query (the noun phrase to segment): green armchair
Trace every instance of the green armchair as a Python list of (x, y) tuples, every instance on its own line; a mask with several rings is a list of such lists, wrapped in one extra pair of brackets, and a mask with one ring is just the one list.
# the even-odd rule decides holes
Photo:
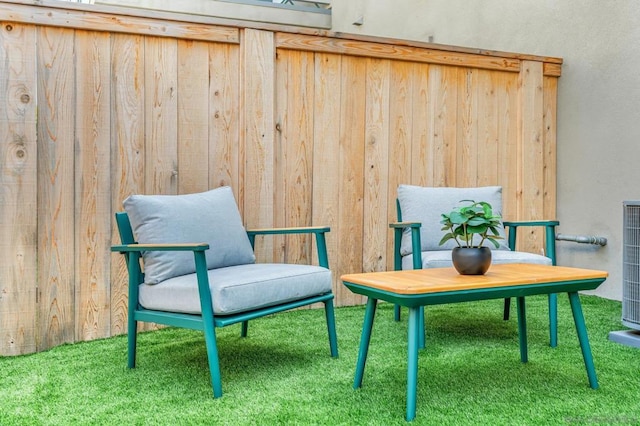
[[(215, 328), (241, 323), (241, 336), (247, 336), (249, 320), (320, 302), (324, 305), (331, 357), (338, 357), (333, 303), (332, 274), (328, 266), (325, 236), (329, 227), (312, 227), (245, 231), (230, 187), (222, 187), (204, 193), (181, 195), (133, 195), (124, 201), (125, 212), (115, 214), (122, 244), (112, 246), (112, 251), (122, 253), (126, 261), (129, 279), (128, 330), (128, 368), (134, 368), (136, 363), (137, 323), (141, 321), (204, 331), (214, 398), (222, 396), (221, 377)], [(319, 265), (271, 263), (256, 263), (253, 248), (256, 235), (297, 234), (315, 234)]]
[[(394, 231), (394, 270), (400, 270), (445, 267), (451, 266), (451, 249), (456, 245), (452, 240), (443, 246), (438, 245), (442, 235), (440, 220), (441, 213), (448, 212), (462, 200), (485, 201), (491, 203), (495, 212), (502, 212), (502, 188), (497, 186), (469, 188), (424, 187), (408, 185), (400, 185), (398, 189), (397, 210), (397, 222), (389, 224)], [(501, 245), (497, 250), (492, 246), (492, 264), (519, 263), (556, 264), (555, 229), (560, 223), (554, 219), (542, 221), (503, 221)], [(545, 231), (545, 255), (516, 251), (516, 241), (518, 228), (541, 225)], [(549, 302), (550, 346), (557, 347), (557, 295), (550, 294)], [(508, 321), (510, 314), (510, 299), (505, 299), (503, 318)], [(400, 320), (400, 307), (395, 306), (395, 320)]]

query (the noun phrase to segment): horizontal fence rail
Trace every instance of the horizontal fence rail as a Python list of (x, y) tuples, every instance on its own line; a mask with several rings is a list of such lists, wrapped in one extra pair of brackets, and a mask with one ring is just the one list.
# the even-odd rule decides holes
[[(391, 269), (393, 239), (387, 224), (395, 219), (396, 187), (403, 183), (430, 186), (503, 186), (505, 219), (513, 220), (556, 218), (556, 102), (560, 60), (375, 39), (299, 33), (280, 27), (271, 29), (171, 21), (69, 7), (0, 1), (0, 103), (0, 197), (0, 356), (37, 352), (60, 344), (126, 333), (127, 297), (125, 264), (118, 254), (110, 254), (109, 246), (118, 242), (113, 217), (129, 194), (183, 194), (231, 185), (248, 228), (330, 225), (327, 243), (337, 305), (357, 305), (364, 301), (344, 288), (338, 278), (345, 273)], [(256, 240), (257, 257), (264, 261), (314, 262), (309, 237)], [(539, 252), (543, 236), (535, 232), (523, 235), (523, 248)]]

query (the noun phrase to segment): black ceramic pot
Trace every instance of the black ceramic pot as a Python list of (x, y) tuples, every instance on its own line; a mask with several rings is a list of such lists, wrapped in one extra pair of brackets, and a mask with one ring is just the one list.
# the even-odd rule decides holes
[(464, 247), (455, 247), (452, 251), (452, 261), (455, 268), (461, 275), (482, 275), (486, 273), (491, 264), (491, 249), (488, 247), (470, 248)]

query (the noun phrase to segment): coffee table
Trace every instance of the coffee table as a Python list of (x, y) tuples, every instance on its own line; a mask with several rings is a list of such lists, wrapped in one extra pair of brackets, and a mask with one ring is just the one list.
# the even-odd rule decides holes
[(343, 275), (341, 279), (346, 287), (354, 293), (368, 296), (354, 381), (354, 389), (361, 388), (378, 299), (409, 308), (408, 333), (407, 396), (406, 418), (409, 422), (415, 418), (416, 412), (418, 350), (424, 340), (424, 319), (422, 306), (491, 299), (516, 298), (521, 362), (528, 362), (525, 308), (525, 296), (567, 292), (590, 386), (594, 389), (599, 388), (578, 291), (595, 289), (607, 278), (608, 272), (567, 267), (527, 264), (510, 264), (505, 265), (493, 265), (484, 276), (459, 275), (453, 268), (442, 268), (350, 274)]

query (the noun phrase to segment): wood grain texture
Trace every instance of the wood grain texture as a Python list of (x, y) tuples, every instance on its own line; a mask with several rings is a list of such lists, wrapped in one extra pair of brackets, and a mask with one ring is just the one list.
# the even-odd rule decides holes
[(560, 77), (562, 58), (520, 53), (498, 51), (472, 47), (464, 47), (367, 35), (343, 33), (313, 28), (254, 21), (239, 20), (194, 14), (187, 15), (177, 12), (153, 10), (145, 8), (120, 8), (109, 5), (93, 4), (89, 5), (76, 2), (60, 2), (56, 0), (40, 0), (36, 3), (28, 4), (23, 0), (1, 0), (0, 5), (0, 14), (6, 14), (8, 20), (22, 23), (57, 26), (76, 29), (97, 28), (102, 31), (121, 32), (235, 43), (240, 43), (240, 32), (244, 27), (279, 33), (284, 32), (290, 34), (305, 35), (315, 37), (320, 36), (340, 40), (381, 44), (439, 51), (444, 55), (453, 53), (480, 56), (493, 57), (496, 66), (500, 66), (500, 57), (509, 61), (518, 60), (531, 60), (545, 63), (545, 75)]
[(240, 149), (241, 145), (240, 135), (241, 90), (240, 83), (240, 50), (238, 46), (218, 44), (209, 44), (209, 70), (210, 86), (208, 95), (209, 107), (209, 162), (208, 166), (209, 174), (209, 187), (213, 188), (226, 185), (232, 187), (236, 199), (240, 201), (242, 197), (240, 181)]
[[(388, 40), (365, 38), (358, 40), (313, 36), (294, 41), (294, 32), (286, 36), (295, 47), (277, 47), (284, 37), (269, 30), (242, 29), (237, 43), (151, 35), (147, 29), (133, 25), (125, 32), (104, 30), (102, 26), (80, 30), (14, 22), (0, 27), (0, 90), (1, 178), (0, 226), (5, 237), (0, 243), (0, 318), (2, 355), (34, 352), (65, 342), (125, 333), (127, 315), (127, 274), (121, 254), (110, 254), (108, 245), (119, 243), (113, 216), (128, 195), (145, 193), (178, 194), (202, 191), (224, 185), (231, 185), (246, 227), (255, 228), (322, 225), (332, 227), (327, 239), (337, 305), (362, 304), (363, 298), (348, 291), (338, 280), (341, 274), (391, 268), (392, 236), (387, 223), (394, 220), (397, 186), (403, 183), (427, 186), (502, 185), (505, 219), (546, 219), (555, 214), (555, 183), (558, 80), (541, 59), (518, 56), (518, 70), (419, 59), (409, 61), (405, 48), (429, 51), (429, 46), (398, 41), (398, 49)], [(267, 236), (257, 237), (258, 260), (317, 261), (310, 236)], [(526, 247), (539, 254), (542, 235), (525, 233)], [(452, 50), (451, 57), (474, 52)], [(439, 55), (450, 55), (439, 45)], [(55, 10), (76, 10), (68, 5)]]
[(427, 143), (432, 146), (433, 154), (433, 177), (432, 186), (454, 187), (458, 185), (456, 172), (457, 168), (457, 121), (459, 112), (457, 108), (458, 94), (458, 67), (430, 66), (429, 86), (430, 90), (428, 101), (429, 105), (428, 117), (431, 122), (431, 130), (428, 136)]
[(75, 313), (75, 270), (74, 266), (76, 225), (74, 211), (74, 150), (75, 104), (74, 31), (51, 27), (40, 27), (37, 32), (37, 64), (39, 76), (37, 97), (38, 131), (38, 289), (39, 296), (37, 336), (38, 348), (46, 348), (74, 341)]
[(417, 69), (423, 65), (395, 61), (390, 63), (389, 102), (389, 130), (387, 172), (388, 178), (386, 202), (387, 213), (385, 227), (386, 243), (386, 269), (393, 269), (393, 251), (390, 244), (393, 240), (392, 231), (386, 224), (397, 220), (397, 211), (396, 207), (397, 189), (399, 185), (412, 182), (411, 177), (413, 125), (414, 77)]
[[(544, 150), (543, 127), (543, 76), (541, 63), (524, 60), (519, 87), (520, 94), (519, 98), (520, 118), (517, 123), (521, 126), (518, 158), (520, 162), (519, 168), (521, 179), (519, 192), (523, 192), (520, 200), (518, 216), (520, 220), (529, 220), (542, 218), (544, 214), (543, 198), (544, 194)], [(541, 250), (543, 238), (542, 230), (533, 227), (518, 237), (521, 250), (532, 251), (537, 251)]]
[[(436, 268), (401, 271), (391, 271), (344, 275), (340, 278), (344, 281), (397, 294), (414, 295), (434, 293), (459, 292), (525, 285), (532, 285), (552, 283), (559, 283), (607, 278), (608, 273), (604, 271), (556, 266), (532, 264), (501, 264), (492, 266), (485, 275), (461, 275), (453, 268)], [(513, 291), (514, 297), (519, 292)], [(546, 293), (542, 289), (541, 294)]]
[(498, 108), (498, 131), (500, 143), (497, 159), (497, 182), (503, 187), (503, 217), (508, 220), (518, 217), (519, 186), (518, 179), (520, 165), (517, 160), (519, 139), (518, 132), (519, 111), (518, 106), (518, 76), (505, 73), (501, 73), (495, 76), (497, 83), (496, 89)]
[(457, 75), (458, 80), (456, 85), (458, 89), (457, 112), (456, 150), (455, 163), (456, 186), (463, 187), (476, 187), (479, 170), (485, 165), (478, 165), (478, 156), (480, 149), (478, 145), (478, 123), (479, 119), (478, 98), (479, 85), (478, 78), (479, 71), (473, 69), (459, 68)]
[(558, 79), (554, 77), (544, 77), (543, 123), (544, 131), (543, 135), (544, 137), (544, 170), (543, 219), (553, 220), (557, 218), (557, 202), (555, 189), (557, 185), (557, 109)]
[(474, 54), (408, 46), (325, 37), (304, 35), (278, 32), (276, 36), (276, 47), (281, 48), (330, 53), (337, 53), (364, 57), (393, 59), (446, 65), (450, 65), (515, 72), (520, 72), (520, 60), (508, 58), (487, 56)]
[(133, 33), (165, 37), (213, 41), (232, 43), (239, 43), (239, 30), (236, 28), (166, 20), (161, 17), (154, 18), (138, 17), (127, 14), (104, 13), (53, 7), (40, 7), (36, 5), (16, 4), (10, 4), (0, 1), (0, 15), (5, 20), (65, 28), (90, 29), (115, 33)]
[[(314, 54), (309, 52), (289, 52), (286, 97), (286, 112), (280, 118), (281, 130), (278, 134), (280, 142), (280, 151), (276, 158), (282, 158), (282, 184), (276, 192), (277, 196), (284, 196), (282, 208), (275, 211), (276, 216), (283, 216), (285, 227), (311, 225), (312, 212), (313, 152), (314, 140), (313, 135), (314, 115), (313, 117), (315, 79)], [(284, 243), (283, 261), (295, 263), (309, 263), (311, 259), (311, 237), (307, 235), (286, 236)]]
[(110, 336), (110, 316), (109, 301), (110, 289), (109, 248), (111, 244), (111, 169), (104, 166), (111, 164), (110, 133), (111, 110), (109, 97), (111, 88), (110, 71), (111, 49), (110, 35), (106, 33), (76, 31), (76, 87), (77, 92), (75, 109), (76, 113), (75, 184), (76, 223), (75, 296), (75, 339), (81, 341)]
[(477, 109), (477, 152), (476, 156), (477, 166), (477, 175), (476, 186), (489, 186), (498, 184), (498, 158), (500, 144), (508, 142), (500, 140), (499, 135), (498, 102), (499, 98), (498, 91), (498, 75), (502, 73), (491, 71), (479, 71), (477, 82), (478, 86), (477, 91), (478, 100)]
[[(364, 143), (365, 145), (365, 100), (366, 88), (364, 76), (366, 72), (366, 59), (344, 56), (342, 60), (341, 86), (340, 91), (345, 94), (340, 99), (341, 119), (340, 123), (339, 160), (337, 166), (337, 172), (340, 177), (338, 215), (338, 225), (335, 231), (338, 239), (338, 263), (334, 262), (334, 272), (336, 276), (350, 272), (363, 272), (363, 240), (364, 194), (364, 176), (363, 172), (365, 161)], [(338, 287), (337, 297), (341, 300), (341, 304), (350, 305), (362, 303), (362, 297), (353, 294), (343, 287)], [(344, 253), (353, 253), (345, 257)]]
[(178, 174), (177, 143), (177, 41), (170, 39), (147, 37), (145, 41), (144, 71), (145, 127), (145, 194), (177, 194), (177, 178)]
[(363, 271), (380, 271), (386, 269), (388, 226), (388, 203), (389, 165), (388, 161), (389, 153), (389, 133), (390, 95), (389, 91), (391, 75), (390, 61), (383, 59), (367, 59), (366, 64), (365, 108), (364, 185), (363, 238), (366, 242), (363, 247)]
[[(113, 213), (123, 210), (122, 201), (130, 195), (145, 193), (145, 166), (144, 87), (144, 37), (115, 34), (112, 37), (111, 59), (112, 75), (111, 107), (112, 119), (111, 129), (112, 139), (111, 143), (112, 173), (112, 199)], [(112, 254), (110, 307), (111, 311), (111, 334), (121, 334), (126, 332), (128, 297), (128, 277), (123, 255)], [(112, 226), (112, 242), (119, 243), (119, 238), (113, 221)]]
[(424, 64), (414, 64), (411, 76), (412, 83), (411, 114), (411, 140), (410, 179), (404, 182), (422, 186), (434, 186), (435, 169), (434, 165), (435, 157), (434, 131), (435, 119), (433, 115), (434, 101), (434, 93), (431, 87), (433, 84), (431, 66)]
[(203, 42), (179, 40), (177, 44), (177, 85), (176, 89), (177, 107), (176, 127), (177, 133), (177, 192), (181, 194), (201, 192), (209, 189), (209, 159), (214, 156), (209, 154), (209, 125), (210, 121), (209, 100), (209, 44)]
[[(275, 50), (273, 33), (255, 30), (246, 30), (244, 34), (244, 57), (243, 61), (244, 71), (244, 137), (246, 169), (244, 179), (244, 191), (243, 208), (246, 226), (252, 228), (271, 227), (275, 223), (274, 214), (274, 195), (276, 191), (274, 182), (275, 98)], [(263, 244), (258, 244), (256, 255), (259, 260), (266, 261), (273, 259), (273, 244), (271, 238), (265, 238)]]
[[(327, 249), (330, 267), (335, 269), (339, 264), (340, 254), (338, 250), (339, 208), (340, 191), (335, 189), (340, 187), (342, 182), (336, 168), (340, 161), (340, 131), (342, 95), (341, 89), (342, 59), (341, 55), (316, 53), (314, 63), (315, 67), (314, 104), (314, 114), (313, 177), (312, 187), (313, 189), (312, 224), (330, 226), (332, 231), (327, 235)], [(342, 285), (334, 278), (334, 292), (338, 293), (339, 289)], [(317, 257), (312, 260), (317, 264)]]
[(34, 352), (38, 349), (36, 344), (38, 275), (37, 266), (38, 249), (37, 240), (38, 219), (37, 215), (38, 171), (38, 155), (36, 117), (37, 72), (35, 68), (36, 60), (36, 27), (24, 25), (7, 25), (2, 21), (0, 28), (0, 81), (0, 233), (0, 321), (0, 355), (17, 355)]

